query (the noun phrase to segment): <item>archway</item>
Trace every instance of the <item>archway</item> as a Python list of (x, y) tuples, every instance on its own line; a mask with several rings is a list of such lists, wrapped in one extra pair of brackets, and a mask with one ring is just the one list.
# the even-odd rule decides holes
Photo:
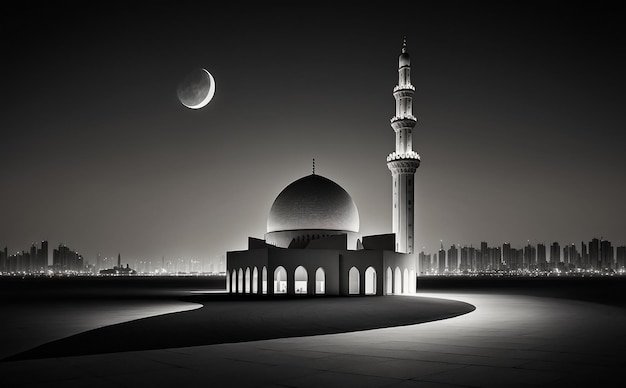
[(287, 293), (287, 273), (284, 267), (278, 266), (274, 272), (274, 294), (280, 294)]
[(386, 294), (388, 295), (393, 294), (393, 273), (390, 267), (388, 267), (386, 271)]
[(376, 272), (374, 268), (370, 266), (366, 269), (365, 274), (365, 294), (368, 295), (375, 295), (376, 293)]
[(404, 277), (402, 285), (402, 292), (406, 294), (409, 293), (409, 275), (408, 270), (406, 267), (404, 270)]
[(245, 293), (250, 293), (251, 273), (250, 269), (248, 266), (245, 271), (245, 280), (244, 287)]
[(238, 293), (243, 293), (243, 288), (244, 274), (242, 269), (240, 268), (239, 267), (238, 274)]
[(231, 277), (231, 293), (236, 293), (237, 291), (237, 285), (236, 276), (237, 272), (236, 269), (233, 269)]
[(349, 294), (359, 294), (360, 292), (360, 275), (359, 271), (356, 267), (352, 267), (349, 272)]
[(229, 272), (227, 270), (226, 279), (226, 292), (230, 292), (231, 290), (231, 276)]
[(316, 270), (315, 277), (316, 284), (315, 293), (318, 294), (325, 294), (325, 273), (324, 268), (320, 267)]
[(267, 268), (264, 266), (263, 265), (262, 272), (262, 294), (267, 294)]
[(294, 276), (295, 294), (307, 294), (308, 278), (308, 274), (306, 270), (303, 266), (298, 266), (294, 272)]
[(258, 270), (256, 266), (255, 266), (253, 270), (252, 279), (252, 293), (257, 294), (258, 292)]
[(397, 266), (394, 272), (394, 294), (401, 294), (402, 290), (402, 277), (401, 270)]

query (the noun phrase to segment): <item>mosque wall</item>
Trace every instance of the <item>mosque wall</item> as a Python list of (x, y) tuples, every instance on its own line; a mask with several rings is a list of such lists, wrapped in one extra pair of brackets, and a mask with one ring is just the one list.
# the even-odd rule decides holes
[[(273, 279), (275, 270), (280, 266), (285, 268), (287, 276), (287, 294), (296, 294), (295, 281), (295, 274), (296, 268), (301, 266), (305, 268), (308, 279), (306, 293), (311, 295), (316, 293), (316, 273), (319, 268), (324, 270), (325, 294), (338, 295), (340, 291), (339, 264), (340, 250), (318, 250), (296, 249), (270, 249), (268, 260), (268, 276)], [(273, 294), (273, 289), (268, 293)]]
[[(351, 284), (350, 275), (351, 268), (358, 270), (359, 279), (358, 283), (359, 289), (358, 295), (362, 295), (369, 294), (373, 291), (375, 295), (383, 295), (383, 277), (381, 276), (383, 268), (383, 251), (373, 250), (361, 250), (357, 251), (344, 251), (341, 255), (339, 272), (341, 277), (340, 282), (341, 287), (340, 291), (341, 295), (351, 295), (350, 288)], [(374, 281), (375, 285), (374, 290), (370, 289), (366, 290), (366, 286), (371, 283), (372, 279), (366, 279), (366, 270), (371, 267), (375, 272)]]

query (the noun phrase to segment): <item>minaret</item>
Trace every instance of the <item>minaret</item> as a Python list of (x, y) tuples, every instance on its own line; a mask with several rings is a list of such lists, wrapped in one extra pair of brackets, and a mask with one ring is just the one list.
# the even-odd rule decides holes
[(393, 195), (392, 212), (392, 230), (396, 237), (396, 252), (407, 253), (414, 253), (414, 175), (420, 164), (420, 155), (412, 149), (412, 132), (417, 122), (417, 118), (412, 113), (412, 97), (416, 88), (411, 84), (410, 73), (410, 58), (406, 48), (406, 37), (405, 37), (399, 61), (399, 77), (398, 84), (392, 89), (396, 104), (395, 116), (391, 120), (391, 126), (395, 132), (396, 140), (395, 151), (387, 156), (387, 165), (392, 174), (392, 191)]

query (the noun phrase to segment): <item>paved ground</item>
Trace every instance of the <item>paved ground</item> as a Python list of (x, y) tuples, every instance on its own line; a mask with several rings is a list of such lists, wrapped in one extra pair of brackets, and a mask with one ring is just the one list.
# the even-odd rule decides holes
[(488, 387), (622, 386), (614, 381), (626, 371), (626, 310), (616, 307), (580, 301), (516, 295), (458, 294), (420, 294), (414, 298), (440, 297), (463, 301), (476, 306), (476, 311), (453, 318), (413, 325), (336, 334), (189, 347), (28, 360), (0, 363), (0, 382), (2, 386), (123, 387), (127, 386), (178, 387), (235, 386), (292, 387)]

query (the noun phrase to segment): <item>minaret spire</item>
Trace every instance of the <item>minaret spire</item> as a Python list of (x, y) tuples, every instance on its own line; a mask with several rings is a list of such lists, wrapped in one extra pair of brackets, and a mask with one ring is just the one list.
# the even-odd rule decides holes
[(313, 158), (312, 163), (312, 174), (315, 175), (315, 158)]
[(415, 241), (414, 236), (414, 175), (420, 164), (420, 157), (418, 153), (413, 151), (412, 132), (417, 123), (417, 119), (413, 114), (413, 107), (412, 98), (416, 88), (411, 84), (410, 71), (410, 58), (406, 48), (406, 36), (404, 36), (402, 49), (399, 57), (398, 74), (398, 83), (393, 90), (393, 95), (396, 101), (396, 109), (395, 116), (391, 118), (391, 126), (395, 133), (396, 142), (395, 151), (387, 156), (387, 165), (392, 174), (392, 191), (393, 195), (392, 212), (392, 229), (396, 236), (396, 252), (413, 253)]

